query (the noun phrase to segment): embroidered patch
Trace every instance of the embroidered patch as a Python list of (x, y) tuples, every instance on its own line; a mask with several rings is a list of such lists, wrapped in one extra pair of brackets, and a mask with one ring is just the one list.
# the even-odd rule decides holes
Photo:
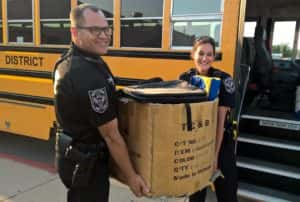
[(107, 80), (109, 84), (110, 84), (114, 87), (115, 86), (114, 79), (111, 77), (110, 76)]
[(235, 87), (233, 79), (230, 77), (226, 78), (223, 82), (224, 82), (224, 86), (226, 91), (227, 92), (231, 94), (235, 92)]
[(105, 86), (104, 88), (92, 90), (88, 91), (89, 97), (91, 104), (92, 107), (95, 112), (103, 114), (101, 113), (104, 113), (106, 111), (109, 105), (107, 93)]

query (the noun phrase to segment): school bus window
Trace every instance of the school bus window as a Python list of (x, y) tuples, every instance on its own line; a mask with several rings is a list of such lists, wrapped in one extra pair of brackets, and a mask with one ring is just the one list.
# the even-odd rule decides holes
[(101, 8), (102, 12), (105, 14), (106, 18), (112, 18), (113, 16), (113, 0), (79, 0), (78, 3), (79, 4), (86, 3), (90, 3), (95, 5)]
[(222, 0), (209, 0), (211, 1), (203, 0), (183, 0), (185, 1), (179, 0), (173, 0), (173, 15), (195, 15), (203, 13), (216, 13), (221, 12), (222, 8)]
[(3, 41), (3, 32), (2, 34), (3, 29), (2, 24), (2, 20), (0, 20), (0, 43), (4, 42)]
[(62, 21), (58, 22), (56, 21), (52, 22), (48, 21), (43, 21), (45, 22), (41, 22), (41, 43), (44, 44), (69, 44), (71, 39), (70, 33), (69, 30), (70, 25), (69, 21)]
[(10, 42), (25, 43), (32, 43), (33, 41), (33, 29), (32, 8), (32, 4), (33, 6), (32, 0), (11, 0), (7, 1), (7, 10), (8, 38), (9, 43)]
[(0, 0), (0, 43), (4, 42), (3, 41), (3, 35), (2, 30), (3, 32), (2, 23), (2, 0)]
[(216, 39), (216, 45), (219, 46), (220, 34), (220, 21), (186, 21), (182, 22), (178, 21), (173, 23), (173, 31), (172, 44), (173, 46), (177, 46), (188, 47), (192, 45), (195, 39), (199, 36), (203, 35), (207, 35), (211, 36)]
[(209, 35), (215, 39), (218, 47), (220, 46), (221, 32), (221, 26), (223, 14), (223, 0), (214, 0), (210, 1), (202, 0), (188, 0), (184, 1), (180, 0), (174, 0), (172, 7), (172, 40), (171, 44), (172, 48), (190, 48), (196, 38), (202, 35)]
[(69, 26), (64, 26), (70, 24), (69, 19), (69, 14), (71, 7), (71, 5), (70, 0), (63, 0), (65, 1), (57, 0), (40, 0), (40, 18), (41, 40), (41, 44), (69, 44), (71, 39), (69, 28)]
[(21, 22), (19, 23), (10, 23), (8, 24), (8, 28), (9, 42), (22, 43), (30, 43), (33, 41), (32, 30), (32, 23), (30, 22)]
[(121, 3), (121, 47), (135, 47), (156, 48), (160, 48), (162, 39), (162, 24), (163, 4), (163, 0), (122, 0)]
[[(90, 3), (95, 5), (99, 7), (100, 7), (106, 18), (110, 27), (113, 27), (113, 0), (80, 0), (76, 3), (78, 3), (78, 5), (84, 3)], [(110, 46), (112, 46), (113, 42), (113, 38), (111, 38)]]
[(274, 24), (273, 38), (272, 47), (272, 57), (278, 59), (291, 59), (293, 54), (293, 50), (294, 40), (296, 28), (296, 21), (276, 21)]
[[(299, 60), (300, 58), (300, 40), (299, 42), (300, 38), (300, 33), (299, 31), (298, 39), (298, 43), (297, 52), (296, 59)], [(299, 64), (300, 66), (300, 61)]]
[(254, 38), (255, 30), (255, 29), (257, 22), (253, 21), (249, 22), (251, 21), (247, 22), (245, 22), (244, 25), (244, 37), (247, 37)]
[(52, 1), (46, 0), (40, 0), (40, 18), (43, 19), (55, 19), (59, 18), (63, 19), (67, 19), (69, 18), (70, 6), (70, 0), (50, 0)]

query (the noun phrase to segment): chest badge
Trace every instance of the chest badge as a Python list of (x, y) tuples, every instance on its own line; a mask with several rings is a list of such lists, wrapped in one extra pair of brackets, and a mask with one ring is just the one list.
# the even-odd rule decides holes
[(100, 89), (90, 90), (88, 91), (89, 97), (91, 104), (93, 110), (98, 113), (104, 113), (107, 109), (109, 105), (108, 97), (107, 92), (105, 87)]
[(232, 78), (229, 77), (225, 79), (224, 82), (225, 90), (229, 93), (231, 94), (235, 92), (235, 87), (234, 82)]
[(107, 80), (109, 84), (113, 86), (114, 87), (115, 86), (114, 79), (111, 77), (110, 76)]

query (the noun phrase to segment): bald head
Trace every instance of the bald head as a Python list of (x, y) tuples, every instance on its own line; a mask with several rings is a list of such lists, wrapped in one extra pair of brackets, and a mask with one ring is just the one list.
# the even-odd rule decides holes
[(82, 26), (85, 22), (85, 13), (87, 12), (91, 12), (99, 14), (104, 18), (106, 17), (104, 15), (100, 8), (91, 4), (89, 4), (85, 3), (75, 7), (71, 10), (70, 15), (71, 27), (75, 27)]

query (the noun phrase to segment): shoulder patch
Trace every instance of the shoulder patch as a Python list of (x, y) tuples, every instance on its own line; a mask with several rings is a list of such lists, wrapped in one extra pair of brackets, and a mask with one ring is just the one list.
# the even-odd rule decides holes
[(235, 92), (235, 87), (233, 79), (230, 77), (228, 77), (224, 79), (223, 84), (224, 82), (225, 91), (231, 94)]
[(98, 113), (104, 113), (107, 109), (109, 105), (108, 97), (107, 92), (105, 87), (100, 89), (90, 90), (88, 91), (89, 97), (91, 104), (93, 110)]

